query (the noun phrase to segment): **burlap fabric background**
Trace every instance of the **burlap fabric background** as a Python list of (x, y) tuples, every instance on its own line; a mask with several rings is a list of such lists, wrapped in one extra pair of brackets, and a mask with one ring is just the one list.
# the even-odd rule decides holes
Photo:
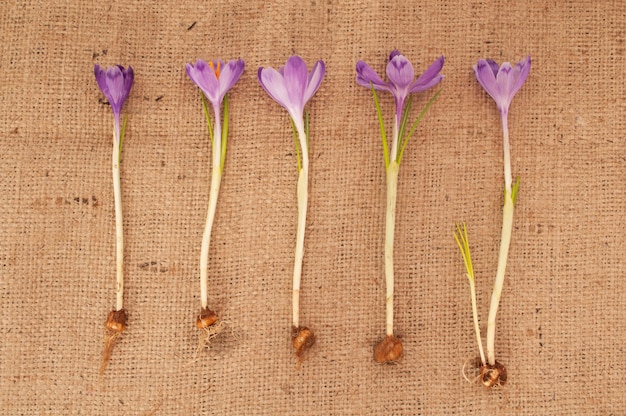
[[(183, 415), (201, 414), (318, 415), (448, 414), (625, 415), (626, 337), (625, 126), (626, 3), (619, 1), (450, 2), (205, 1), (7, 1), (0, 4), (0, 189), (1, 415)], [(385, 179), (378, 125), (370, 92), (354, 83), (356, 61), (362, 58), (382, 74), (389, 51), (398, 47), (421, 73), (440, 53), (445, 55), (443, 91), (411, 142), (400, 169), (396, 243), (396, 327), (406, 349), (398, 365), (383, 366), (373, 363), (372, 347), (384, 334), (383, 232)], [(510, 381), (504, 388), (490, 391), (462, 379), (463, 363), (477, 355), (472, 326), (468, 284), (452, 233), (455, 221), (467, 221), (477, 273), (480, 317), (485, 324), (499, 244), (502, 195), (501, 127), (495, 105), (475, 79), (470, 66), (482, 57), (515, 61), (530, 53), (533, 59), (530, 77), (513, 102), (510, 120), (513, 174), (522, 176), (509, 263), (498, 321), (496, 356), (508, 366)], [(319, 341), (298, 368), (290, 343), (291, 279), (296, 219), (296, 173), (291, 130), (286, 112), (269, 98), (255, 80), (258, 66), (280, 66), (294, 52), (310, 63), (324, 58), (328, 75), (311, 103), (311, 183), (301, 308), (302, 322), (315, 330)], [(198, 260), (209, 189), (209, 141), (197, 90), (184, 72), (185, 61), (239, 58), (246, 59), (246, 72), (231, 93), (231, 135), (210, 256), (210, 302), (226, 320), (229, 328), (197, 357), (194, 320), (199, 308)], [(91, 73), (95, 63), (133, 65), (136, 81), (123, 112), (129, 116), (122, 164), (128, 328), (103, 378), (97, 377), (106, 315), (114, 305), (114, 219), (110, 161), (112, 115)], [(388, 118), (391, 114), (392, 98), (381, 98)], [(433, 91), (417, 96), (416, 105), (422, 106)]]

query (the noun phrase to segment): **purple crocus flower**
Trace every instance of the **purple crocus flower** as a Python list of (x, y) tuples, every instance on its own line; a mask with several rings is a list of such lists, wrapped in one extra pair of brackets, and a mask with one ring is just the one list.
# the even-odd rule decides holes
[[(509, 62), (505, 62), (500, 66), (491, 59), (479, 60), (473, 68), (477, 79), (481, 85), (495, 101), (499, 110), (502, 124), (503, 136), (504, 183), (505, 185), (501, 242), (494, 286), (488, 318), (487, 343), (487, 357), (486, 362), (481, 350), (481, 357), (483, 364), (480, 375), (491, 374), (489, 377), (482, 377), (483, 385), (490, 387), (497, 383), (504, 382), (502, 374), (506, 374), (502, 365), (495, 360), (495, 335), (496, 317), (503, 286), (512, 232), (514, 208), (519, 184), (519, 178), (513, 185), (512, 177), (508, 120), (508, 113), (511, 102), (514, 96), (524, 83), (529, 74), (531, 63), (530, 56), (526, 56), (513, 67)], [(465, 235), (464, 247), (459, 243), (459, 247), (469, 255), (469, 246)], [(477, 337), (480, 345), (480, 335), (477, 330)], [(475, 324), (478, 329), (477, 319), (475, 316)], [(472, 272), (468, 269), (468, 276)], [(490, 376), (495, 375), (495, 379)]]
[(107, 98), (114, 114), (116, 130), (119, 130), (120, 115), (121, 109), (128, 95), (133, 84), (134, 74), (132, 67), (130, 66), (126, 69), (120, 65), (116, 65), (103, 69), (97, 63), (94, 67), (94, 72), (96, 80), (101, 91)]
[(317, 61), (309, 74), (306, 64), (302, 58), (298, 56), (291, 56), (287, 61), (284, 67), (281, 67), (277, 70), (270, 67), (266, 68), (260, 67), (258, 71), (258, 79), (261, 85), (272, 98), (286, 109), (293, 120), (299, 132), (304, 131), (304, 121), (303, 117), (305, 104), (309, 101), (319, 88), (325, 74), (325, 63), (321, 60)]
[(442, 56), (435, 60), (425, 72), (416, 79), (414, 69), (410, 61), (398, 51), (394, 50), (390, 55), (386, 70), (390, 82), (384, 82), (372, 68), (363, 61), (359, 60), (356, 65), (356, 82), (360, 85), (369, 88), (371, 84), (378, 90), (383, 90), (391, 92), (394, 97), (396, 105), (396, 122), (400, 124), (405, 102), (410, 93), (415, 93), (422, 92), (436, 85), (443, 79), (443, 75), (439, 74), (444, 64), (444, 57)]
[[(361, 86), (374, 89), (373, 94), (380, 124), (384, 158), (387, 177), (387, 196), (385, 226), (385, 239), (384, 250), (386, 297), (386, 336), (374, 349), (374, 359), (378, 362), (382, 363), (395, 361), (401, 357), (403, 349), (402, 342), (394, 336), (393, 324), (394, 274), (393, 253), (398, 176), (400, 164), (405, 147), (423, 115), (437, 97), (438, 93), (429, 101), (416, 121), (405, 132), (406, 124), (410, 109), (410, 104), (405, 107), (406, 102), (411, 93), (423, 92), (436, 85), (443, 79), (443, 75), (439, 74), (444, 64), (444, 57), (440, 56), (425, 72), (415, 80), (415, 70), (409, 60), (398, 51), (394, 49), (390, 54), (386, 72), (389, 82), (383, 81), (377, 73), (367, 64), (360, 60), (356, 63), (356, 82)], [(378, 96), (375, 90), (389, 91), (395, 99), (396, 115), (394, 119), (391, 147), (388, 143)]]
[(507, 113), (511, 102), (514, 96), (524, 83), (529, 73), (531, 64), (530, 56), (521, 60), (513, 67), (509, 62), (505, 62), (500, 66), (494, 61), (490, 59), (478, 61), (477, 65), (473, 66), (474, 71), (477, 79), (482, 86), (495, 101), (501, 114)]
[(305, 326), (300, 326), (299, 317), (299, 297), (304, 251), (304, 241), (308, 200), (308, 178), (309, 164), (307, 128), (304, 119), (304, 108), (306, 104), (318, 90), (325, 75), (325, 63), (321, 60), (317, 61), (309, 74), (306, 63), (300, 56), (290, 56), (284, 66), (276, 70), (270, 67), (258, 69), (258, 79), (261, 85), (270, 96), (288, 111), (298, 136), (296, 147), (298, 174), (297, 194), (298, 218), (297, 225), (292, 298), (293, 336), (293, 345), (296, 351), (296, 355), (301, 358), (304, 351), (310, 347), (315, 341), (315, 337), (312, 331)]
[[(201, 90), (206, 98), (211, 102), (214, 112), (214, 118), (212, 124), (207, 113), (207, 119), (212, 145), (212, 168), (207, 219), (202, 239), (200, 259), (201, 312), (197, 319), (196, 324), (198, 328), (205, 329), (216, 323), (217, 315), (208, 308), (208, 272), (209, 248), (213, 224), (215, 216), (222, 175), (224, 169), (228, 137), (228, 102), (225, 98), (228, 92), (240, 78), (245, 68), (245, 64), (242, 59), (232, 60), (225, 63), (220, 60), (207, 62), (198, 58), (195, 64), (186, 63), (186, 71), (189, 77)], [(221, 115), (222, 101), (224, 109), (223, 120)], [(206, 103), (203, 99), (203, 105), (206, 111)]]
[(125, 68), (120, 65), (111, 66), (105, 69), (96, 64), (94, 68), (94, 74), (99, 87), (108, 100), (114, 115), (112, 162), (113, 190), (115, 210), (116, 238), (116, 305), (114, 310), (109, 313), (105, 326), (107, 330), (103, 360), (101, 364), (100, 373), (102, 375), (107, 365), (110, 354), (116, 339), (125, 330), (127, 315), (123, 307), (124, 283), (124, 263), (123, 259), (124, 247), (121, 192), (120, 163), (123, 134), (120, 124), (120, 112), (133, 84), (134, 74), (132, 67)]
[(198, 59), (195, 64), (186, 63), (186, 68), (187, 74), (191, 79), (203, 92), (214, 108), (219, 108), (226, 93), (231, 89), (241, 76), (246, 65), (242, 59), (232, 60), (225, 64), (222, 60), (213, 61), (208, 63), (203, 60)]
[(505, 62), (500, 66), (494, 61), (490, 59), (478, 61), (477, 65), (473, 66), (474, 71), (477, 79), (481, 85), (495, 101), (500, 112), (503, 131), (505, 188), (507, 192), (512, 192), (512, 178), (510, 160), (510, 151), (508, 121), (508, 111), (512, 100), (514, 96), (524, 83), (529, 74), (531, 63), (530, 56), (528, 55), (513, 67), (509, 62)]

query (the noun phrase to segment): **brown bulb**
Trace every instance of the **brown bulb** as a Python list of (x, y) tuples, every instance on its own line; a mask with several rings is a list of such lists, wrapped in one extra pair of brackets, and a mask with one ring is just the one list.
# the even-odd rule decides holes
[(100, 370), (100, 375), (103, 375), (109, 361), (113, 347), (122, 336), (122, 333), (126, 327), (127, 316), (124, 308), (117, 311), (111, 311), (108, 315), (105, 325), (107, 331), (105, 335), (104, 346)]
[(398, 360), (402, 355), (403, 351), (403, 347), (401, 341), (392, 335), (387, 335), (382, 341), (375, 346), (374, 351), (374, 358), (376, 362), (383, 363), (389, 363)]
[(315, 343), (316, 339), (314, 333), (307, 327), (303, 327), (301, 326), (297, 328), (295, 327), (292, 328), (293, 333), (292, 337), (293, 337), (292, 343), (297, 357), (301, 358), (305, 351), (307, 350)]
[(126, 327), (127, 316), (124, 309), (121, 309), (117, 311), (111, 311), (109, 314), (107, 319), (105, 323), (105, 327), (110, 331), (120, 333), (124, 331)]
[(201, 313), (197, 316), (196, 325), (198, 329), (203, 329), (207, 328), (212, 325), (217, 321), (218, 317), (214, 312), (207, 308), (202, 308)]
[(507, 379), (507, 372), (505, 367), (500, 363), (497, 360), (494, 365), (486, 364), (481, 367), (480, 376), (481, 381), (485, 387), (491, 388), (491, 387), (504, 385)]

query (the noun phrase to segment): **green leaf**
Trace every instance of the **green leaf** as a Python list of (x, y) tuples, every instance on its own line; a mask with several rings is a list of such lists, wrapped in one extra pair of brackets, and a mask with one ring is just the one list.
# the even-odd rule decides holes
[(372, 82), (370, 82), (371, 88), (373, 95), (378, 116), (381, 133), (383, 149), (383, 153), (385, 164), (386, 171), (388, 169), (390, 161), (389, 162), (389, 157), (387, 139), (382, 112), (377, 94)]
[(411, 129), (404, 139), (400, 136), (402, 143), (400, 149), (397, 158), (399, 164), (401, 162), (402, 156), (410, 138), (411, 138), (417, 127), (427, 111), (434, 102), (440, 93), (441, 93), (442, 89), (439, 89), (435, 94), (429, 101), (421, 112), (418, 116), (416, 120), (413, 124)]
[(307, 147), (309, 147), (309, 112), (307, 111), (305, 111), (305, 133), (306, 137)]
[(297, 159), (297, 169), (299, 173), (302, 168), (301, 163), (300, 151), (297, 133), (295, 123), (291, 117), (290, 116), (290, 120), (293, 132), (294, 141)]
[(120, 143), (118, 153), (118, 164), (121, 163), (121, 158), (123, 143), (123, 141), (125, 133), (128, 116), (125, 116), (122, 125), (120, 136)]
[(461, 252), (467, 273), (468, 278), (473, 281), (475, 279), (473, 267), (471, 258), (469, 242), (466, 226), (464, 222), (462, 231), (459, 224), (456, 224), (456, 230), (454, 233), (454, 237), (457, 244)]
[(515, 205), (520, 183), (520, 176), (518, 176), (512, 188), (512, 197), (513, 205), (514, 203)]
[(220, 152), (221, 150), (220, 161), (220, 168), (222, 172), (224, 168), (226, 155), (227, 143), (229, 124), (229, 106), (228, 95), (225, 95), (223, 102), (223, 126), (221, 134), (221, 147)]
[(210, 136), (211, 144), (212, 146), (213, 144), (214, 139), (213, 134), (213, 129), (209, 113), (208, 108), (204, 94), (201, 91), (200, 94), (201, 96), (205, 117), (207, 121)]

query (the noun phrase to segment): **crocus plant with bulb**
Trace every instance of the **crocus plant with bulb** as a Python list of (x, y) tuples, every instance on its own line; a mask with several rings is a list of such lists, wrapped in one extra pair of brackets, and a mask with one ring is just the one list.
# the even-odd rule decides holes
[(297, 198), (298, 212), (292, 298), (293, 318), (293, 326), (292, 330), (293, 344), (296, 354), (300, 359), (303, 354), (315, 341), (315, 337), (312, 331), (306, 326), (300, 326), (299, 317), (299, 297), (304, 249), (304, 237), (305, 233), (308, 193), (309, 159), (309, 133), (308, 114), (305, 118), (304, 107), (318, 90), (325, 74), (325, 63), (321, 60), (317, 61), (309, 73), (306, 64), (300, 56), (291, 56), (284, 66), (276, 70), (270, 67), (266, 68), (260, 67), (258, 71), (258, 80), (267, 93), (279, 104), (285, 108), (291, 118), (296, 148), (298, 176), (297, 191)]
[(506, 368), (495, 359), (495, 330), (496, 316), (502, 291), (509, 248), (511, 240), (514, 208), (519, 185), (519, 176), (515, 183), (512, 182), (508, 121), (508, 115), (510, 104), (517, 91), (521, 88), (529, 74), (531, 63), (529, 55), (514, 66), (507, 61), (500, 66), (492, 60), (480, 60), (473, 68), (477, 79), (480, 84), (494, 100), (500, 113), (503, 133), (504, 169), (504, 194), (503, 217), (501, 240), (496, 274), (489, 312), (487, 332), (487, 356), (483, 353), (482, 342), (479, 329), (476, 302), (475, 279), (471, 260), (469, 243), (466, 226), (458, 226), (454, 237), (461, 251), (470, 284), (474, 324), (482, 364), (480, 377), (483, 384), (488, 387), (503, 384), (506, 380)]
[[(186, 63), (186, 70), (189, 77), (202, 91), (202, 101), (212, 145), (212, 168), (207, 217), (201, 245), (200, 266), (200, 280), (201, 310), (196, 320), (196, 327), (212, 333), (211, 329), (218, 321), (217, 314), (208, 308), (208, 270), (209, 248), (212, 228), (214, 220), (225, 160), (227, 144), (229, 107), (227, 93), (235, 84), (243, 73), (245, 64), (242, 58), (225, 63), (219, 60), (208, 63), (202, 60), (197, 60), (195, 64)], [(213, 123), (207, 107), (206, 99), (211, 103), (213, 110)], [(222, 106), (223, 108), (223, 121), (222, 118)]]
[[(389, 82), (384, 82), (373, 69), (363, 61), (358, 61), (356, 65), (356, 82), (360, 85), (371, 89), (373, 94), (379, 121), (382, 139), (383, 154), (387, 179), (387, 194), (385, 230), (385, 247), (384, 251), (386, 288), (386, 337), (375, 346), (374, 353), (375, 360), (382, 363), (395, 361), (401, 357), (403, 349), (401, 341), (394, 336), (393, 321), (394, 274), (393, 253), (397, 191), (397, 183), (400, 163), (408, 142), (426, 112), (441, 91), (436, 92), (426, 105), (417, 118), (411, 125), (407, 125), (413, 98), (412, 93), (424, 92), (438, 84), (444, 78), (440, 73), (444, 63), (444, 56), (439, 57), (429, 66), (425, 72), (416, 79), (414, 69), (410, 61), (398, 51), (394, 50), (390, 55), (386, 68), (387, 75)], [(395, 101), (395, 114), (392, 131), (391, 145), (388, 141), (381, 109), (376, 91), (386, 91), (392, 94)]]
[(115, 213), (116, 225), (116, 308), (110, 312), (105, 323), (107, 333), (100, 371), (101, 375), (106, 368), (113, 346), (126, 327), (127, 315), (123, 305), (124, 282), (123, 267), (124, 244), (123, 239), (123, 225), (120, 176), (120, 166), (122, 145), (126, 123), (125, 119), (122, 125), (120, 117), (121, 110), (133, 84), (134, 74), (132, 67), (125, 68), (119, 65), (112, 66), (105, 69), (96, 64), (94, 68), (94, 73), (98, 86), (108, 100), (114, 116), (112, 162)]

